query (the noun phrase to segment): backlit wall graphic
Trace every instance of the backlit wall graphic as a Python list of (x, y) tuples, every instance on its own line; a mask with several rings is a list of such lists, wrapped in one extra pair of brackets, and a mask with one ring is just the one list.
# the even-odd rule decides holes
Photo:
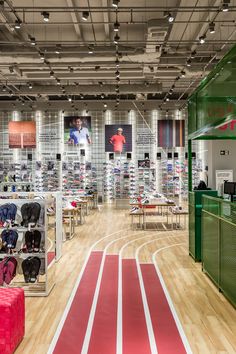
[(33, 121), (11, 121), (8, 123), (9, 141), (9, 148), (36, 148), (36, 123)]
[(166, 148), (179, 147), (184, 147), (185, 145), (185, 121), (183, 120), (158, 120), (157, 123), (158, 124), (157, 131), (158, 143), (158, 147)]

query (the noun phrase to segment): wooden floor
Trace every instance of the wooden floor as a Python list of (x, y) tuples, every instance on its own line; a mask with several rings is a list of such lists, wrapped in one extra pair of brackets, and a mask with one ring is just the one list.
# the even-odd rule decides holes
[(181, 231), (134, 231), (130, 229), (130, 221), (127, 211), (116, 210), (111, 207), (105, 207), (98, 211), (93, 212), (87, 217), (85, 225), (77, 227), (77, 232), (75, 238), (63, 244), (63, 255), (61, 259), (56, 265), (56, 285), (48, 298), (26, 298), (26, 336), (16, 352), (18, 354), (46, 354), (51, 341), (74, 285), (91, 246), (96, 241), (102, 238), (104, 239), (96, 244), (95, 250), (102, 250), (107, 246), (107, 253), (116, 254), (122, 251), (122, 256), (128, 258), (139, 257), (140, 262), (153, 262), (152, 255), (157, 251), (155, 258), (160, 269), (193, 352), (202, 354), (211, 353), (236, 353), (236, 311), (211, 282), (201, 271), (200, 265), (195, 263), (188, 255), (187, 232)]

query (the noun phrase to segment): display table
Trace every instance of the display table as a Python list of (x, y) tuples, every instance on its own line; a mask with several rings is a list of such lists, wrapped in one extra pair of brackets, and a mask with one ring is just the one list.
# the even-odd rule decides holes
[(145, 204), (135, 203), (130, 203), (130, 206), (136, 206), (143, 210), (143, 229), (146, 230), (147, 226), (147, 217), (150, 216), (166, 216), (167, 230), (169, 225), (171, 225), (172, 230), (173, 228), (173, 216), (172, 219), (171, 224), (169, 224), (170, 217), (171, 215), (169, 212), (169, 207), (171, 206), (175, 206), (175, 202), (168, 203), (162, 200), (154, 199), (149, 202), (150, 203)]

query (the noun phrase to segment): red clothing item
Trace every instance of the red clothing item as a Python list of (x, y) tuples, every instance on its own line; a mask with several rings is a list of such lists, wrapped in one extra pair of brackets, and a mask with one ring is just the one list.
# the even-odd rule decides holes
[(123, 148), (123, 144), (127, 143), (126, 142), (125, 137), (122, 135), (120, 135), (116, 134), (111, 137), (110, 141), (113, 145), (113, 151), (116, 152), (122, 152)]

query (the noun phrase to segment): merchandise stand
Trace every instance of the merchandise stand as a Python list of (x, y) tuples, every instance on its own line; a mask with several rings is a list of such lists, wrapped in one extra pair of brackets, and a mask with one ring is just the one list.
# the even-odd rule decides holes
[[(193, 165), (192, 156), (192, 141), (197, 140), (236, 140), (236, 135), (234, 131), (234, 126), (236, 114), (235, 97), (235, 86), (236, 75), (235, 71), (236, 59), (236, 45), (223, 58), (209, 75), (202, 82), (189, 99), (188, 106), (188, 112), (189, 116), (188, 123), (189, 138), (188, 143), (189, 169), (189, 181), (190, 203), (192, 199), (193, 180), (192, 169)], [(236, 241), (235, 234), (236, 224), (234, 203), (217, 198), (203, 195), (202, 211), (202, 242), (201, 246), (203, 269), (220, 289), (235, 306), (236, 302), (236, 289), (235, 285), (236, 263)], [(190, 235), (189, 245), (193, 243), (191, 237), (192, 221), (193, 215), (191, 215), (192, 205), (190, 205), (189, 227)]]
[[(53, 247), (55, 240), (51, 239), (48, 227), (47, 208), (54, 202), (53, 198), (41, 199), (34, 199), (24, 198), (8, 199), (0, 199), (0, 206), (8, 204), (12, 204), (16, 206), (15, 220), (11, 220), (11, 222), (6, 221), (2, 227), (0, 227), (2, 240), (3, 240), (3, 231), (10, 233), (11, 232), (16, 232), (18, 236), (16, 243), (5, 254), (4, 252), (0, 253), (0, 258), (4, 260), (11, 258), (15, 259), (17, 263), (16, 274), (8, 285), (3, 286), (18, 287), (23, 287), (26, 296), (48, 296), (55, 284), (55, 266), (54, 262), (49, 263), (49, 254)], [(35, 204), (40, 205), (40, 213), (38, 219), (33, 222), (24, 222), (23, 211), (23, 207)], [(37, 249), (33, 246), (30, 250), (26, 240), (26, 234), (36, 235), (40, 234), (40, 241)]]
[(55, 215), (53, 215), (53, 219), (52, 224), (49, 221), (49, 226), (55, 229), (55, 261), (57, 261), (61, 258), (62, 252), (62, 200), (62, 196), (61, 192), (33, 192), (29, 193), (25, 192), (17, 192), (13, 193), (7, 192), (2, 192), (0, 195), (0, 200), (3, 199), (10, 199), (14, 198), (19, 199), (27, 198), (32, 200), (32, 199), (40, 197), (43, 198), (48, 199), (52, 199), (52, 204), (54, 204), (55, 208)]

